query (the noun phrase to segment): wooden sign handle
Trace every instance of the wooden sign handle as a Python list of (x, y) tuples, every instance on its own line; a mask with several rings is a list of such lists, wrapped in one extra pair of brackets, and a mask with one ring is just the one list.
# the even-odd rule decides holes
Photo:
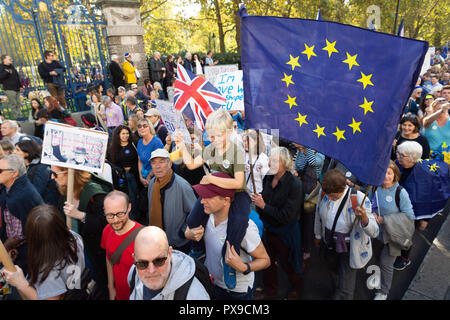
[[(74, 170), (76, 169), (68, 168), (68, 175), (67, 194), (67, 202), (71, 204), (73, 203), (73, 199), (74, 191), (73, 193), (74, 187)], [(66, 217), (66, 224), (69, 229), (72, 229), (72, 218), (67, 216)]]
[(6, 270), (11, 272), (15, 272), (16, 270), (16, 269), (5, 247), (4, 246), (2, 241), (0, 241), (0, 260), (3, 264)]

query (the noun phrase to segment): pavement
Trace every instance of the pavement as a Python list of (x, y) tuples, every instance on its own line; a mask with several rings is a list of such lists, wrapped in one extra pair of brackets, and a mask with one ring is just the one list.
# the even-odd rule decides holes
[(447, 218), (436, 237), (433, 241), (423, 261), (405, 293), (402, 300), (450, 300), (450, 219), (447, 214)]

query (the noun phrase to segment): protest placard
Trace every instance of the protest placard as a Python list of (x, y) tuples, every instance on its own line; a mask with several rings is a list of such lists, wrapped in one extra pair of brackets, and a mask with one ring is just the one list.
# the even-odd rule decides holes
[(238, 64), (226, 64), (228, 65), (224, 65), (206, 66), (204, 67), (205, 71), (205, 79), (211, 83), (212, 84), (214, 84), (218, 75), (222, 73), (232, 72), (235, 71), (239, 70)]
[[(173, 103), (166, 101), (160, 100), (156, 100), (156, 107), (160, 113), (162, 120), (168, 131), (173, 140), (174, 138), (174, 134), (176, 130), (180, 131), (186, 144), (191, 144), (191, 139), (190, 135), (188, 131), (181, 112), (179, 112), (173, 107)], [(162, 142), (165, 143), (165, 141)]]
[(46, 122), (42, 150), (42, 157), (41, 162), (45, 164), (81, 170), (90, 172), (99, 173), (103, 172), (103, 168), (105, 160), (108, 141), (108, 133), (85, 129), (52, 122)]
[[(97, 173), (103, 172), (103, 168), (106, 156), (108, 141), (108, 133), (80, 128), (49, 121), (45, 124), (45, 128), (42, 149), (41, 163), (68, 168), (67, 199), (67, 203), (73, 203), (74, 173), (74, 169)], [(66, 224), (70, 230), (72, 227), (72, 219), (66, 215)]]
[(427, 52), (425, 56), (424, 62), (423, 62), (421, 70), (420, 75), (422, 75), (430, 68), (431, 64), (431, 58), (435, 53), (435, 47), (429, 47)]
[(226, 103), (221, 107), (228, 111), (232, 110), (233, 111), (239, 110), (240, 111), (244, 111), (244, 102), (243, 79), (243, 74), (242, 70), (237, 70), (239, 71), (228, 72), (217, 75), (216, 80), (214, 84), (219, 91), (221, 95), (227, 99)]

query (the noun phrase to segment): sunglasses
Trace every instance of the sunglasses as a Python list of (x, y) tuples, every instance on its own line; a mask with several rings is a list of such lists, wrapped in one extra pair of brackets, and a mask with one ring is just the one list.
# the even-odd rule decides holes
[(0, 169), (0, 174), (4, 172), (5, 171), (14, 171), (14, 169), (7, 168), (5, 169)]
[(162, 267), (165, 263), (168, 257), (168, 256), (165, 257), (157, 258), (152, 261), (142, 260), (135, 261), (134, 264), (138, 270), (146, 270), (151, 262), (156, 268), (158, 268)]
[(123, 211), (125, 212), (119, 212), (115, 214), (105, 214), (105, 216), (107, 219), (111, 219), (111, 220), (115, 218), (115, 217), (120, 218), (124, 217), (127, 213), (127, 211)]
[(67, 171), (55, 172), (51, 171), (51, 177), (55, 177), (55, 179), (58, 175), (63, 174), (69, 172)]
[(140, 125), (140, 124), (136, 127), (138, 127), (138, 129), (144, 128), (148, 128), (149, 126), (146, 124)]

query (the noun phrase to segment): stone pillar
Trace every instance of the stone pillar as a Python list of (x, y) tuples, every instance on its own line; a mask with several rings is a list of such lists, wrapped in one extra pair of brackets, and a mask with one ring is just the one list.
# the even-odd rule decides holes
[(125, 53), (130, 53), (132, 59), (140, 73), (141, 77), (138, 81), (138, 85), (143, 85), (143, 81), (149, 77), (149, 73), (145, 50), (145, 46), (143, 37), (144, 29), (141, 24), (140, 13), (140, 2), (137, 0), (98, 0), (97, 2), (102, 10), (103, 18), (107, 24), (106, 31), (108, 39), (110, 54), (114, 54), (118, 55), (121, 62), (125, 61), (124, 56)]

